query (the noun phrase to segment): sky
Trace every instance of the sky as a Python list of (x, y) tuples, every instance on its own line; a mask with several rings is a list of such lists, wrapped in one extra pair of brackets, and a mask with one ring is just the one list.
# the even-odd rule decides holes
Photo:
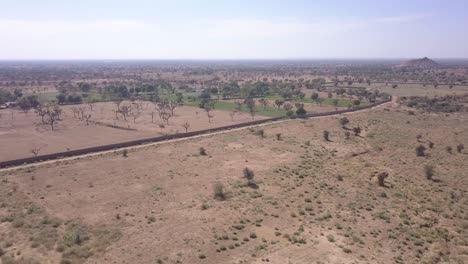
[(468, 0), (395, 0), (391, 1), (369, 0), (281, 0), (130, 0), (0, 0), (0, 60), (127, 59), (269, 59), (408, 58), (468, 58)]

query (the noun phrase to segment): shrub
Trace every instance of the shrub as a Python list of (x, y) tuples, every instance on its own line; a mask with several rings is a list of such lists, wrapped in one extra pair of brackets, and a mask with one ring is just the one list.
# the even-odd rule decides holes
[(224, 186), (220, 182), (216, 182), (213, 187), (214, 194), (214, 198), (221, 201), (225, 200)]
[(434, 175), (434, 166), (429, 164), (427, 165), (425, 165), (424, 168), (425, 175), (428, 180), (432, 180), (432, 178)]
[(347, 117), (343, 117), (339, 119), (339, 122), (342, 127), (345, 128), (345, 126), (349, 123), (349, 119)]
[(464, 144), (460, 144), (458, 145), (457, 146), (457, 151), (458, 153), (462, 153), (464, 149)]
[(323, 137), (325, 141), (330, 141), (329, 138), (329, 131), (325, 130), (323, 132)]
[(425, 150), (426, 150), (425, 146), (421, 145), (420, 144), (417, 148), (416, 146), (416, 155), (419, 157), (424, 157), (425, 155)]
[(386, 172), (382, 172), (377, 175), (378, 179), (378, 182), (379, 186), (384, 187), (385, 187), (385, 179), (390, 175)]
[(264, 138), (265, 137), (265, 133), (264, 129), (260, 129), (256, 131), (256, 134), (261, 137)]
[(359, 136), (359, 135), (361, 132), (361, 128), (359, 127), (355, 127), (354, 126), (353, 131), (355, 135), (355, 136)]
[(128, 157), (128, 150), (126, 149), (124, 149), (122, 153), (123, 157)]
[(253, 182), (254, 176), (254, 172), (250, 169), (246, 167), (245, 169), (244, 167), (243, 174), (243, 178), (247, 179), (249, 185), (255, 184)]
[(200, 147), (199, 150), (199, 154), (202, 156), (206, 156), (207, 155), (206, 150), (202, 147)]
[(302, 107), (301, 107), (296, 110), (296, 114), (299, 116), (303, 116), (308, 112)]
[(344, 136), (345, 134), (345, 139), (347, 140), (351, 139), (350, 138), (351, 133), (349, 131), (345, 131)]
[(276, 136), (277, 140), (281, 140), (281, 136), (282, 134), (281, 133), (277, 133)]
[(452, 147), (451, 146), (447, 146), (446, 149), (447, 152), (451, 154), (452, 154)]
[(431, 150), (434, 146), (434, 143), (432, 141), (429, 141), (428, 145), (429, 143), (429, 147)]

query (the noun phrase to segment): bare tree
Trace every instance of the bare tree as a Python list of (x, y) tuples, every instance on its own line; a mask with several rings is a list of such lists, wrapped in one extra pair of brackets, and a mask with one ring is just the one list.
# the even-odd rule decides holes
[(206, 105), (204, 109), (207, 114), (208, 120), (210, 124), (211, 122), (211, 118), (215, 117), (214, 116), (212, 113), (212, 108), (211, 108), (207, 106)]
[(231, 111), (229, 114), (232, 122), (233, 120), (234, 122), (234, 117), (237, 112), (238, 111)]
[(189, 127), (190, 129), (190, 124), (187, 120), (186, 122), (183, 123), (185, 124), (181, 125), (185, 128), (187, 134)]
[(172, 117), (170, 113), (168, 112), (164, 112), (160, 113), (160, 115), (161, 119), (165, 121), (168, 126), (169, 124), (169, 119)]
[(84, 114), (83, 117), (86, 121), (87, 126), (89, 126), (89, 122), (92, 116), (90, 113), (88, 114)]
[(135, 122), (136, 124), (136, 119), (140, 117), (142, 113), (141, 111), (142, 105), (139, 103), (134, 103), (130, 109), (130, 113), (129, 111), (130, 116), (132, 116), (134, 124)]
[(45, 123), (44, 117), (48, 114), (48, 106), (47, 106), (40, 104), (36, 107), (35, 113), (41, 117), (41, 120), (44, 125)]
[(41, 149), (40, 147), (34, 147), (29, 151), (36, 157), (37, 157)]
[(43, 123), (50, 125), (51, 129), (54, 130), (54, 125), (61, 120), (60, 115), (61, 117), (61, 112), (62, 110), (56, 105), (49, 109), (48, 113), (45, 117), (45, 122)]
[(116, 110), (114, 110), (116, 117), (115, 115), (116, 120), (119, 120), (118, 115), (120, 112), (120, 107), (123, 101), (122, 99), (118, 98), (118, 99), (114, 101), (114, 103), (116, 106)]

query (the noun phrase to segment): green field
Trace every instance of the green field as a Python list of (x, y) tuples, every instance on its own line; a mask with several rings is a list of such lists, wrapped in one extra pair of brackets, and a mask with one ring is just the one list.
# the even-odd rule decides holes
[[(256, 108), (257, 110), (256, 115), (258, 115), (270, 117), (274, 117), (285, 116), (287, 111), (283, 109), (280, 109), (270, 106), (265, 107), (257, 105)], [(229, 111), (233, 111), (237, 109), (237, 104), (231, 102), (225, 101), (218, 101), (215, 105), (215, 110)], [(184, 99), (184, 105), (196, 107), (199, 107), (200, 101), (200, 100), (196, 99), (198, 100), (191, 101)], [(245, 113), (249, 113), (249, 111), (247, 107), (243, 106), (242, 107), (240, 111)]]

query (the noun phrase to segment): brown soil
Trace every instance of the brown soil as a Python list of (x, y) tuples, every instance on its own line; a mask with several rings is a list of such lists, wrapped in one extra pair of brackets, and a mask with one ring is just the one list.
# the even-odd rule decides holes
[[(234, 121), (230, 119), (229, 112), (213, 110), (213, 117), (209, 123), (206, 113), (202, 109), (186, 106), (182, 106), (175, 109), (175, 116), (169, 120), (169, 125), (165, 124), (163, 128), (159, 124), (163, 124), (156, 112), (152, 124), (151, 116), (154, 107), (148, 103), (143, 103), (142, 115), (134, 123), (132, 117), (128, 117), (126, 122), (121, 116), (117, 121), (113, 111), (116, 107), (114, 103), (95, 103), (92, 112), (88, 105), (64, 106), (64, 118), (53, 131), (48, 125), (41, 124), (41, 119), (32, 111), (26, 114), (17, 110), (1, 110), (0, 129), (0, 161), (33, 156), (32, 148), (40, 148), (40, 155), (45, 154), (127, 141), (176, 133), (182, 133), (186, 131), (182, 125), (187, 121), (190, 125), (189, 131), (199, 130), (245, 122), (253, 120), (248, 114), (242, 113), (235, 114)], [(70, 108), (83, 107), (87, 113), (92, 114), (90, 125), (86, 125), (86, 121), (75, 118)], [(256, 116), (255, 119), (262, 119), (266, 117)]]
[[(30, 257), (54, 263), (61, 258), (91, 263), (312, 263), (381, 263), (419, 263), (428, 262), (463, 263), (467, 261), (466, 179), (468, 155), (456, 152), (455, 145), (468, 142), (468, 118), (466, 114), (444, 115), (418, 113), (414, 116), (399, 108), (389, 110), (379, 109), (352, 114), (347, 129), (360, 125), (364, 132), (346, 141), (337, 117), (306, 120), (297, 120), (199, 138), (141, 148), (128, 152), (128, 158), (119, 152), (7, 172), (0, 176), (0, 193), (4, 206), (0, 210), (0, 218), (12, 217), (1, 225), (0, 238), (9, 237), (13, 244), (4, 248), (7, 257), (22, 252), (17, 259)], [(93, 255), (80, 258), (59, 253), (53, 248), (49, 251), (41, 239), (33, 251), (27, 237), (39, 234), (29, 227), (27, 217), (21, 226), (15, 225), (22, 208), (18, 203), (27, 203), (46, 210), (33, 212), (29, 215), (56, 217), (63, 221), (58, 230), (59, 235), (71, 228), (69, 223), (78, 222), (89, 232), (90, 239), (69, 247), (76, 250), (88, 246)], [(247, 186), (242, 171), (246, 166), (254, 171), (257, 189)], [(214, 200), (213, 186), (216, 181), (225, 187), (226, 201)], [(428, 163), (436, 167), (433, 180), (426, 180), (424, 168)], [(389, 174), (384, 187), (378, 186), (376, 176), (381, 171)], [(416, 157), (414, 148), (420, 144), (426, 145), (426, 157)], [(323, 141), (323, 130), (330, 131), (330, 142)], [(115, 235), (102, 239), (102, 230)], [(207, 156), (199, 155), (200, 146), (206, 149)], [(453, 154), (446, 152), (446, 146), (454, 146)], [(428, 141), (435, 142), (433, 150), (428, 147)], [(259, 129), (264, 129), (265, 137), (260, 136)], [(277, 140), (276, 133), (281, 133), (281, 140)], [(55, 243), (62, 243), (60, 235)]]

